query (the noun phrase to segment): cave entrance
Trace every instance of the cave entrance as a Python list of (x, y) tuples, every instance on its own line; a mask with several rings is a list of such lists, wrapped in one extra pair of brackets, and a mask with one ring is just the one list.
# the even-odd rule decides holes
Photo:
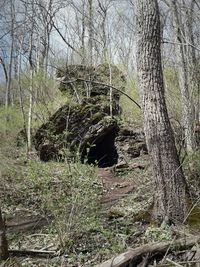
[(94, 164), (98, 166), (100, 168), (110, 167), (117, 163), (118, 161), (118, 154), (115, 145), (116, 131), (114, 130), (112, 131), (111, 131), (105, 135), (98, 139), (93, 141), (93, 143), (89, 146), (85, 148), (82, 154), (82, 162), (85, 162), (89, 164)]

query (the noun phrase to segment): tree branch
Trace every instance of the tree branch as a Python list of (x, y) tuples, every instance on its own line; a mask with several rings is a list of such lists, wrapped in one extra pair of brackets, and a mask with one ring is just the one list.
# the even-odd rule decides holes
[(52, 25), (55, 29), (59, 35), (65, 43), (70, 48), (80, 56), (82, 57), (82, 54), (78, 51), (68, 42), (60, 31), (58, 27), (57, 27), (53, 21), (52, 20)]
[(198, 51), (200, 51), (200, 48), (199, 48), (192, 44), (188, 42), (186, 43), (178, 42), (166, 41), (162, 41), (162, 43), (171, 44), (177, 45), (190, 46)]
[(51, 19), (51, 24), (57, 32), (67, 46), (70, 48), (80, 56), (82, 57), (83, 55), (70, 44), (63, 35), (59, 29), (55, 24), (52, 17), (51, 13), (40, 3), (37, 3), (37, 5), (41, 7)]
[[(127, 94), (121, 90), (111, 85), (98, 81), (88, 80), (80, 78), (77, 78), (77, 79), (66, 81), (61, 81), (61, 83), (67, 84), (74, 83), (78, 81), (82, 81), (88, 83), (100, 85), (111, 88), (112, 89), (119, 92), (124, 95), (130, 100), (140, 109), (141, 109), (141, 106), (131, 97)], [(58, 79), (57, 79), (58, 81), (60, 80)]]

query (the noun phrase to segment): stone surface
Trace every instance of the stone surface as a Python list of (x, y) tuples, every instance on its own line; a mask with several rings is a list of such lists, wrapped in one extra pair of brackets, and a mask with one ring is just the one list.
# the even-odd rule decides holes
[[(39, 151), (40, 160), (46, 161), (60, 159), (65, 156), (75, 158), (78, 152), (83, 160), (87, 154), (87, 149), (92, 150), (91, 146), (95, 146), (107, 136), (109, 135), (113, 136), (113, 141), (114, 143), (114, 138), (118, 130), (118, 127), (116, 119), (112, 118), (107, 115), (107, 108), (99, 105), (98, 98), (96, 105), (93, 98), (91, 102), (89, 99), (80, 105), (70, 106), (69, 104), (62, 107), (51, 117), (49, 121), (41, 126), (36, 133), (34, 140), (36, 150)], [(95, 163), (92, 160), (91, 158), (91, 163)]]
[(121, 126), (118, 135), (115, 140), (115, 145), (117, 149), (118, 155), (118, 162), (123, 163), (127, 163), (133, 158), (139, 157), (142, 154), (146, 154), (147, 152), (147, 147), (146, 147), (144, 134), (141, 130), (137, 130), (129, 126)]

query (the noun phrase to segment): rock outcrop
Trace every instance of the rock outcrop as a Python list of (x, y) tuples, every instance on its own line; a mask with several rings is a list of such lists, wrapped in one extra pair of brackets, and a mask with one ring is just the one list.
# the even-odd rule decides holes
[[(39, 153), (40, 159), (44, 161), (55, 160), (60, 160), (64, 157), (72, 158), (74, 159), (78, 156), (80, 156), (83, 163), (86, 159), (90, 163), (95, 163), (97, 160), (101, 166), (101, 161), (105, 163), (106, 158), (115, 156), (114, 141), (116, 135), (118, 131), (118, 127), (117, 120), (108, 116), (103, 107), (99, 107), (97, 103), (95, 106), (92, 100), (91, 106), (88, 98), (88, 101), (72, 107), (68, 105), (61, 107), (50, 119), (47, 123), (42, 125), (35, 134), (35, 147)], [(109, 153), (103, 161), (106, 147), (102, 147), (107, 144), (113, 147), (113, 148), (108, 151)], [(94, 158), (94, 148), (99, 147), (98, 154)], [(113, 160), (113, 164), (118, 160)]]
[[(144, 143), (144, 136), (140, 132), (136, 133), (130, 129), (120, 128), (119, 119), (121, 111), (119, 103), (121, 92), (123, 92), (126, 84), (124, 75), (116, 66), (105, 64), (94, 68), (83, 66), (69, 66), (64, 70), (58, 72), (58, 76), (60, 81), (60, 89), (68, 98), (71, 97), (71, 101), (62, 107), (50, 118), (48, 122), (42, 125), (37, 131), (34, 139), (35, 145), (41, 160), (45, 161), (54, 160), (61, 160), (66, 157), (72, 160), (79, 158), (83, 162), (96, 164), (100, 167), (106, 167), (111, 166), (117, 163), (119, 159), (127, 161), (132, 157), (136, 157), (140, 155), (141, 151), (146, 151), (146, 147)], [(110, 90), (109, 84), (120, 90)]]

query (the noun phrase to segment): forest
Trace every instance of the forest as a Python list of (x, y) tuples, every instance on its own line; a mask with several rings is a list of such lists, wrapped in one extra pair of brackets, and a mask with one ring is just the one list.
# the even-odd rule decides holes
[(200, 266), (200, 64), (200, 0), (0, 0), (0, 267), (40, 266), (95, 267)]

